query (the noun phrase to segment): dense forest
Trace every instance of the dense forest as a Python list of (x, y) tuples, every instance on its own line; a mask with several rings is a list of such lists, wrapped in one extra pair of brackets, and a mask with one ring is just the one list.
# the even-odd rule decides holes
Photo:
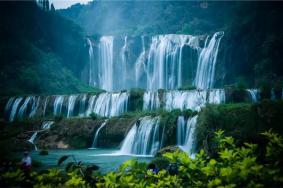
[(1, 41), (1, 51), (0, 55), (1, 63), (1, 86), (0, 84), (1, 95), (36, 94), (64, 93), (88, 91), (92, 91), (92, 89), (85, 85), (80, 80), (80, 71), (83, 64), (87, 62), (87, 48), (85, 47), (84, 34), (83, 30), (78, 26), (71, 22), (63, 18), (53, 11), (45, 11), (40, 8), (33, 2), (3, 2), (0, 7), (1, 17), (1, 29), (0, 33)]

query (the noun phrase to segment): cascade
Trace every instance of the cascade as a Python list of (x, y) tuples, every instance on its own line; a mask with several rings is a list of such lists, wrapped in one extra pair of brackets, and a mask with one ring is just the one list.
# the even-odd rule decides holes
[(61, 115), (63, 102), (64, 100), (64, 96), (56, 96), (54, 103), (54, 108), (53, 112), (54, 116)]
[(73, 116), (73, 113), (75, 105), (76, 100), (78, 96), (76, 95), (70, 95), (68, 98), (68, 106), (67, 113), (67, 117), (69, 117)]
[(26, 100), (25, 98), (24, 102), (19, 109), (17, 117), (20, 119), (23, 119), (25, 117), (27, 108), (29, 103), (31, 99), (31, 97), (26, 97)]
[(108, 120), (105, 120), (97, 130), (95, 134), (94, 139), (92, 144), (92, 148), (97, 148), (98, 146), (98, 144), (97, 141), (98, 143), (99, 133), (104, 126), (106, 126)]
[[(32, 135), (30, 139), (27, 141), (34, 145), (36, 151), (38, 150), (36, 144), (34, 142), (37, 136), (40, 131), (35, 131)], [(52, 121), (45, 121), (44, 123), (43, 121), (41, 128), (42, 130), (46, 130), (50, 129), (52, 124), (54, 124), (54, 122)]]
[[(145, 36), (141, 36), (141, 46), (137, 52), (136, 48), (136, 44), (140, 44), (134, 39), (130, 39), (126, 35), (124, 39), (124, 45), (120, 46), (119, 37), (115, 38), (112, 36), (102, 36), (99, 41), (98, 56), (98, 60), (96, 65), (90, 66), (89, 79), (93, 81), (91, 85), (101, 88), (107, 91), (115, 91), (133, 88), (133, 87), (146, 89), (148, 91), (155, 91), (159, 89), (177, 89), (183, 86), (195, 84), (199, 88), (205, 89), (213, 87), (214, 74), (219, 44), (224, 32), (217, 32), (212, 37), (208, 37), (204, 47), (200, 46), (203, 36), (181, 35), (176, 34), (156, 35), (145, 41)], [(93, 59), (93, 50), (90, 46), (89, 53), (90, 59)], [(193, 83), (191, 77), (195, 77), (195, 82)], [(187, 78), (190, 71), (190, 79)], [(207, 76), (207, 81), (204, 80)], [(195, 70), (197, 66), (197, 72)], [(135, 71), (129, 71), (133, 69)]]
[(95, 103), (96, 96), (94, 95), (95, 96), (91, 96), (88, 101), (88, 107), (86, 111), (86, 116), (90, 116), (90, 115), (93, 111), (94, 101)]
[(32, 105), (30, 115), (29, 113), (29, 118), (30, 118), (34, 117), (36, 113), (40, 103), (40, 97), (32, 97)]
[(142, 51), (137, 59), (135, 63), (135, 83), (136, 81), (135, 85), (138, 89), (138, 87), (144, 88), (145, 87), (142, 79), (142, 75), (145, 71), (146, 73), (146, 64), (145, 66), (146, 56), (145, 41), (144, 36), (141, 37), (142, 45)]
[(121, 154), (127, 155), (131, 154), (138, 155), (153, 155), (160, 147), (162, 142), (161, 138), (159, 134), (160, 128), (159, 124), (160, 118), (158, 117), (151, 117), (147, 116), (139, 119), (133, 126), (128, 133), (123, 142), (121, 148), (119, 152)]
[(147, 86), (147, 90), (156, 90), (161, 88), (166, 89), (175, 89), (181, 86), (182, 70), (181, 71), (182, 64), (181, 66), (182, 60), (182, 50), (185, 45), (187, 45), (194, 49), (198, 49), (198, 38), (190, 35), (178, 35), (171, 34), (167, 35), (161, 35), (153, 36), (152, 39), (148, 54), (146, 68)]
[(98, 87), (108, 91), (113, 91), (113, 72), (114, 74), (113, 65), (113, 45), (114, 37), (112, 36), (104, 36), (102, 37), (101, 37), (99, 45), (99, 56), (98, 67), (98, 71), (96, 74), (98, 73), (98, 77), (99, 79), (97, 87), (98, 85)]
[(18, 110), (19, 105), (23, 99), (23, 97), (19, 97), (15, 99), (13, 103), (9, 118), (10, 123), (11, 122), (14, 121), (15, 118), (17, 113), (17, 108)]
[(211, 104), (218, 104), (225, 103), (225, 90), (223, 89), (210, 89), (208, 92), (209, 97), (208, 99), (208, 103)]
[(86, 112), (86, 104), (87, 96), (85, 93), (82, 97), (81, 101), (80, 99), (79, 115), (80, 117), (84, 117)]
[(251, 102), (253, 102), (253, 103), (258, 101), (258, 95), (259, 97), (258, 90), (256, 89), (247, 89), (248, 92), (251, 98)]
[(92, 111), (93, 112), (103, 117), (109, 117), (118, 116), (126, 112), (128, 102), (129, 94), (128, 92), (124, 92), (122, 93), (101, 93), (97, 98), (94, 107)]
[(183, 145), (186, 137), (186, 132), (185, 121), (184, 116), (179, 116), (177, 122), (177, 145)]
[(89, 52), (88, 50), (89, 56), (89, 85), (94, 86), (96, 86), (96, 83), (94, 83), (93, 75), (92, 71), (93, 72), (94, 67), (93, 62), (94, 64), (94, 57), (92, 43), (90, 39), (88, 38), (87, 37), (87, 41), (89, 48)]
[(195, 138), (195, 134), (194, 136), (197, 120), (198, 116), (197, 115), (193, 117), (188, 119), (187, 122), (185, 135), (184, 144), (180, 146), (180, 148), (187, 152), (191, 154), (194, 152), (195, 144), (194, 142)]
[(43, 117), (45, 117), (46, 113), (46, 109), (48, 104), (49, 98), (49, 96), (45, 98), (44, 106), (43, 111)]
[(219, 45), (222, 37), (223, 37), (224, 33), (225, 32), (216, 32), (210, 40), (208, 43), (208, 37), (207, 37), (204, 48), (201, 51), (198, 61), (197, 71), (195, 80), (195, 84), (197, 88), (204, 89), (212, 88), (214, 84), (215, 68)]
[(151, 110), (158, 109), (160, 106), (160, 101), (159, 99), (158, 92), (156, 92), (148, 91), (144, 93), (143, 98), (143, 110)]
[(166, 92), (164, 97), (165, 99), (165, 109), (169, 111), (170, 111), (174, 109), (179, 109), (183, 110), (186, 109), (190, 109), (194, 111), (200, 111), (201, 107), (205, 106), (206, 102), (206, 98), (207, 92), (206, 90), (191, 90), (189, 91), (170, 91)]

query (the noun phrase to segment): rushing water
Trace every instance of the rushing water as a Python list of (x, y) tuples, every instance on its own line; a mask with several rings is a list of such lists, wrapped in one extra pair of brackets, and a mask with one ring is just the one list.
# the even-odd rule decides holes
[(258, 101), (259, 93), (257, 89), (247, 89), (248, 92), (250, 96), (252, 102), (257, 102)]
[[(184, 138), (183, 142), (179, 145), (181, 149), (182, 149), (187, 152), (191, 155), (194, 153), (195, 145), (195, 141), (194, 143), (195, 137), (195, 135), (194, 135), (196, 127), (197, 120), (198, 116), (194, 116), (194, 117), (188, 119), (187, 122), (186, 127), (181, 130), (181, 131), (185, 131), (180, 133)], [(178, 134), (178, 132), (176, 133)]]
[(102, 128), (106, 126), (107, 122), (107, 120), (105, 120), (97, 130), (94, 137), (92, 145), (92, 148), (97, 148), (98, 146), (98, 142), (99, 134)]
[(42, 131), (47, 130), (51, 128), (51, 124), (52, 125), (55, 123), (52, 121), (46, 121), (42, 123), (41, 130), (35, 131), (32, 135), (28, 141), (29, 142), (34, 145), (36, 152), (38, 149), (36, 145), (35, 140), (36, 139), (39, 132)]
[[(124, 45), (120, 45), (121, 42), (119, 37), (109, 36), (102, 36), (99, 41), (97, 62), (93, 60), (93, 56), (94, 50), (90, 44), (91, 40), (88, 40), (89, 48), (89, 58), (91, 63), (95, 64), (90, 67), (89, 74), (90, 85), (98, 87), (108, 91), (115, 91), (133, 88), (143, 88), (149, 91), (155, 91), (158, 89), (176, 89), (186, 85), (191, 85), (195, 84), (198, 88), (205, 89), (212, 88), (214, 83), (215, 68), (217, 59), (218, 49), (221, 39), (224, 34), (223, 32), (217, 32), (212, 37), (208, 36), (204, 46), (202, 44), (203, 36), (181, 35), (175, 34), (157, 35), (150, 37), (140, 36), (140, 44), (137, 40), (124, 36)], [(188, 81), (188, 74), (192, 74), (190, 79), (193, 81)], [(138, 52), (137, 45), (141, 45)]]
[(204, 48), (202, 50), (199, 57), (198, 62), (197, 71), (195, 80), (195, 84), (197, 88), (204, 89), (212, 88), (214, 84), (215, 69), (218, 51), (219, 46), (222, 36), (223, 38), (224, 32), (216, 32), (210, 40), (208, 43), (208, 37), (207, 37)]
[(123, 142), (119, 154), (126, 155), (132, 155), (130, 154), (139, 155), (153, 155), (160, 148), (162, 140), (162, 136), (160, 136), (160, 127), (159, 123), (160, 119), (159, 117), (154, 117), (154, 118), (147, 116), (139, 119), (133, 126), (128, 133)]

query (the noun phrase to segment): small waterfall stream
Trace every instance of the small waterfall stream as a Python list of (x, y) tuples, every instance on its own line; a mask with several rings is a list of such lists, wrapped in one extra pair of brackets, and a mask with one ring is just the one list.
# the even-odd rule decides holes
[(105, 120), (97, 130), (94, 137), (91, 149), (97, 148), (98, 146), (98, 142), (99, 134), (102, 128), (106, 126), (108, 120)]
[(195, 139), (195, 134), (194, 136), (197, 120), (198, 116), (197, 115), (193, 117), (192, 117), (187, 120), (186, 127), (184, 126), (186, 121), (182, 120), (179, 121), (179, 118), (183, 119), (182, 118), (182, 116), (180, 117), (178, 118), (177, 131), (177, 139), (179, 136), (183, 139), (176, 143), (181, 149), (187, 152), (191, 155), (194, 153), (195, 145), (194, 141)]
[(32, 135), (28, 141), (29, 142), (34, 145), (36, 152), (38, 149), (35, 143), (35, 139), (36, 139), (39, 132), (43, 130), (47, 130), (50, 129), (52, 124), (54, 124), (54, 122), (52, 121), (46, 121), (42, 123), (41, 130), (39, 131), (35, 131)]
[(132, 127), (125, 138), (120, 149), (119, 154), (124, 155), (153, 155), (160, 148), (162, 140), (162, 135), (161, 138), (159, 133), (160, 129), (159, 123), (160, 119), (159, 117), (151, 117), (147, 116), (139, 119)]

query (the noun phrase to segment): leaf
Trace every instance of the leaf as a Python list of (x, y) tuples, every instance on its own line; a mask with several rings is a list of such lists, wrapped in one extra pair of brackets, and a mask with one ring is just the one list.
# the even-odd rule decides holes
[(59, 166), (66, 160), (71, 156), (69, 155), (64, 155), (58, 159), (57, 165)]

